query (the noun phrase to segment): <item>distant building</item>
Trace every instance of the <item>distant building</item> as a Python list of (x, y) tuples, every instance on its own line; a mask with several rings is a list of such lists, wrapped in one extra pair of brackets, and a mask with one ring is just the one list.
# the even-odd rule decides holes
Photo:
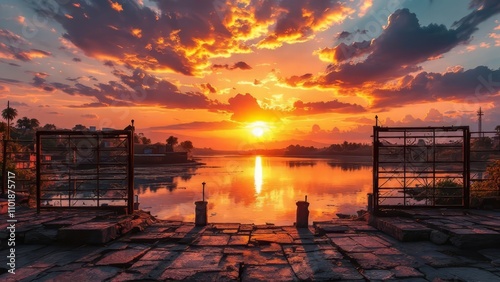
[(89, 126), (89, 130), (94, 132), (95, 130), (96, 132), (96, 126)]

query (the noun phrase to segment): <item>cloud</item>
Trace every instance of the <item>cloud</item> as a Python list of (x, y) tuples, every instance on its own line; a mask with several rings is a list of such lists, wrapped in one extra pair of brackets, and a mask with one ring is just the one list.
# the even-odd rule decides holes
[(61, 5), (57, 7), (51, 7), (43, 2), (31, 1), (34, 10), (59, 22), (65, 31), (63, 37), (70, 41), (84, 52), (86, 56), (131, 66), (133, 68), (139, 67), (150, 70), (172, 71), (186, 75), (197, 75), (204, 67), (209, 66), (208, 59), (218, 57), (228, 57), (229, 54), (250, 52), (250, 48), (231, 34), (223, 24), (216, 12), (212, 1), (203, 1), (185, 0), (183, 1), (154, 1), (154, 8), (139, 4), (135, 1), (81, 1), (78, 6), (72, 5)]
[(28, 107), (28, 104), (24, 103), (25, 102), (10, 101), (10, 105), (16, 107)]
[(341, 2), (305, 0), (290, 0), (279, 2), (279, 12), (274, 30), (273, 32), (262, 40), (258, 42), (257, 47), (262, 48), (274, 49), (279, 47), (286, 43), (291, 43), (304, 42), (313, 38), (315, 33), (325, 30), (334, 24), (342, 22), (346, 17), (354, 12), (354, 10), (342, 4)]
[(228, 130), (235, 129), (239, 128), (239, 124), (234, 122), (228, 121), (203, 122), (200, 121), (195, 121), (195, 122), (175, 124), (171, 125), (156, 127), (152, 127), (148, 129), (155, 130), (191, 130), (202, 131), (223, 130)]
[[(348, 45), (342, 42), (333, 48), (325, 48), (316, 52), (322, 60), (328, 60), (331, 64), (323, 75), (301, 80), (299, 84), (290, 84), (294, 86), (312, 86), (316, 85), (325, 86), (359, 86), (369, 82), (376, 82), (383, 83), (421, 69), (420, 63), (437, 58), (459, 45), (468, 43), (478, 24), (500, 11), (500, 1), (473, 1), (473, 7), (478, 7), (479, 3), (483, 4), (482, 9), (475, 10), (454, 24), (454, 29), (449, 29), (443, 25), (431, 24), (427, 26), (421, 26), (415, 14), (406, 9), (397, 10), (390, 16), (387, 26), (379, 37), (374, 39), (370, 42), (366, 41), (354, 42)], [(340, 33), (344, 37), (348, 37), (351, 33)]]
[(200, 84), (200, 86), (202, 90), (204, 93), (213, 94), (217, 93), (217, 89), (214, 87), (209, 83), (204, 83)]
[(74, 57), (72, 60), (72, 61), (77, 62), (81, 62), (82, 60), (80, 58)]
[(414, 76), (409, 75), (400, 80), (399, 85), (394, 89), (379, 89), (372, 92), (374, 101), (371, 107), (376, 108), (395, 107), (415, 103), (437, 102), (438, 101), (473, 102), (497, 95), (500, 90), (500, 68), (496, 70), (492, 70), (485, 66), (480, 66), (466, 71), (459, 69), (443, 73), (422, 72)]
[(99, 117), (95, 114), (84, 114), (80, 116), (87, 119), (96, 119)]
[(11, 84), (17, 84), (22, 83), (21, 81), (14, 79), (4, 78), (0, 77), (0, 83)]
[(212, 67), (212, 69), (223, 69), (232, 70), (236, 69), (247, 70), (249, 70), (253, 68), (246, 63), (242, 61), (240, 61), (230, 66), (227, 64), (221, 65), (223, 64), (214, 64)]
[(366, 111), (362, 106), (356, 104), (344, 103), (337, 100), (330, 101), (310, 102), (306, 103), (299, 100), (294, 103), (292, 111), (293, 115), (308, 115), (326, 113), (361, 113)]
[(247, 93), (245, 95), (241, 94), (237, 94), (237, 95), (228, 99), (228, 105), (218, 108), (223, 109), (233, 113), (231, 119), (235, 121), (245, 122), (266, 121), (274, 121), (279, 120), (281, 115), (278, 111), (274, 111), (269, 109), (263, 109), (259, 104), (256, 98), (254, 98), (251, 94)]
[(49, 112), (47, 112), (48, 114), (55, 115), (61, 115), (61, 113), (53, 111)]

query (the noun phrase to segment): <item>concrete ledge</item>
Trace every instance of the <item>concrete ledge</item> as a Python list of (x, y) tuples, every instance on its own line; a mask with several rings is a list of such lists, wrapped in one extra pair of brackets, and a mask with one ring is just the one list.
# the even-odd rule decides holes
[(429, 240), (432, 229), (425, 226), (412, 220), (398, 217), (392, 218), (388, 218), (374, 217), (372, 225), (379, 230), (393, 237), (402, 242), (417, 241)]
[(108, 242), (112, 240), (117, 237), (117, 229), (115, 223), (105, 222), (88, 222), (62, 228), (58, 229), (58, 241), (69, 243), (78, 243), (99, 244), (103, 244)]

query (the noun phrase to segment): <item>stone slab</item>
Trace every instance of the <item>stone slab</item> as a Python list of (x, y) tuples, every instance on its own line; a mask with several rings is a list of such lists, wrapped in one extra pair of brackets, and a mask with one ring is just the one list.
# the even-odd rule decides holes
[(379, 230), (395, 238), (400, 241), (405, 242), (416, 241), (429, 240), (431, 229), (423, 225), (412, 220), (397, 217), (391, 218), (382, 217), (378, 217), (374, 219), (375, 227)]
[(88, 222), (66, 227), (60, 228), (58, 231), (58, 240), (63, 242), (72, 243), (104, 244), (108, 242), (117, 237), (116, 223), (111, 222)]
[(128, 249), (115, 251), (110, 253), (106, 254), (103, 258), (96, 262), (96, 265), (100, 265), (121, 266), (131, 264), (134, 260), (145, 253), (149, 249), (140, 249), (130, 248)]
[(292, 243), (293, 239), (290, 235), (286, 234), (257, 234), (253, 233), (251, 237), (251, 240), (259, 242), (269, 243), (288, 244)]

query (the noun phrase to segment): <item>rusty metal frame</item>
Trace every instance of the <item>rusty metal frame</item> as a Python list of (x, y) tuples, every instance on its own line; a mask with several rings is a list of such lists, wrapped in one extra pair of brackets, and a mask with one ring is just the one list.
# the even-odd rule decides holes
[(448, 127), (387, 127), (373, 126), (373, 184), (374, 210), (378, 211), (383, 208), (439, 207), (457, 207), (468, 208), (470, 201), (470, 134), (468, 126)]
[[(37, 213), (46, 208), (126, 208), (127, 213), (133, 213), (134, 175), (133, 131), (129, 130), (97, 131), (72, 131), (59, 130), (55, 131), (36, 131), (36, 169)], [(59, 200), (53, 196), (59, 194)], [(58, 201), (59, 205), (53, 204)], [(113, 196), (105, 195), (108, 193)]]

